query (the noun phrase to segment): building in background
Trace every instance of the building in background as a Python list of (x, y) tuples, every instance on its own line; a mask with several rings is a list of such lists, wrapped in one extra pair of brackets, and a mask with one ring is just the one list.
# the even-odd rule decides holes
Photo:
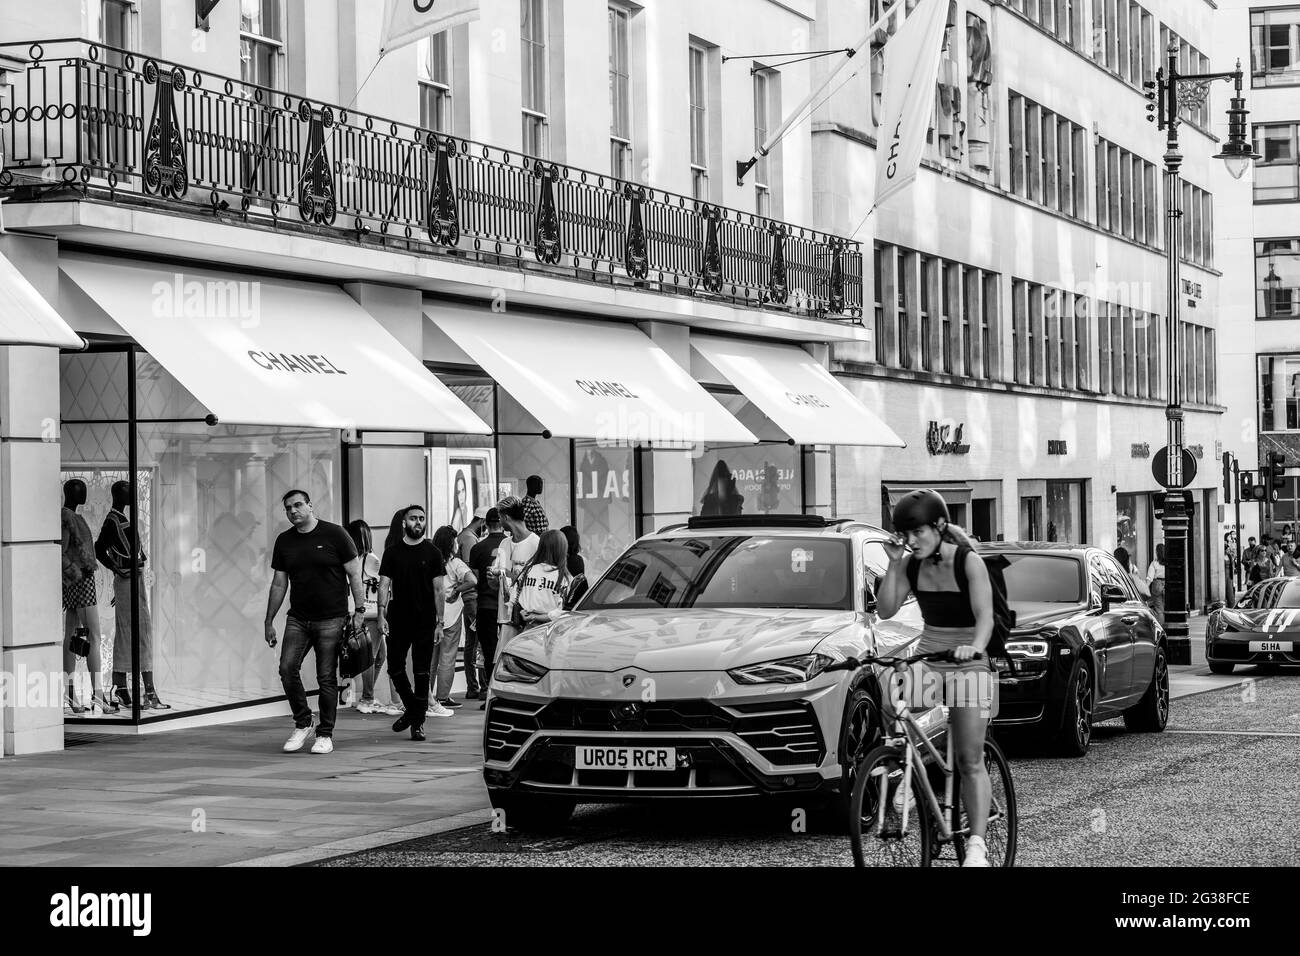
[[(1225, 329), (1221, 356), (1227, 413), (1223, 433), (1224, 449), (1236, 455), (1242, 470), (1258, 471), (1269, 452), (1281, 452), (1287, 460), (1287, 481), (1276, 502), (1241, 505), (1242, 537), (1281, 532), (1283, 526), (1300, 520), (1300, 312), (1300, 3), (1276, 0), (1220, 0), (1213, 54), (1224, 63), (1240, 60), (1249, 78), (1245, 91), (1256, 151), (1262, 157), (1254, 166), (1253, 194), (1224, 212), (1218, 247), (1225, 260), (1221, 312)], [(1235, 514), (1225, 514), (1225, 530), (1231, 529)], [(1221, 183), (1229, 177), (1216, 170)]]
[[(1084, 541), (1111, 549), (1123, 544), (1144, 570), (1162, 537), (1151, 460), (1164, 443), (1167, 353), (1162, 154), (1166, 140), (1147, 119), (1143, 82), (1152, 78), (1172, 37), (1185, 73), (1231, 66), (1210, 56), (1216, 25), (1214, 4), (1197, 0), (954, 0), (950, 5), (930, 139), (917, 183), (869, 216), (880, 135), (877, 124), (887, 35), (874, 41), (870, 60), (817, 110), (812, 128), (816, 223), (871, 247), (867, 281), (873, 342), (833, 345), (834, 367), (856, 394), (878, 409), (909, 446), (902, 452), (846, 447), (833, 451), (836, 511), (884, 521), (899, 494), (919, 486), (937, 486), (956, 506), (955, 517), (982, 539)], [(1215, 179), (1223, 112), (1218, 101), (1183, 117), (1183, 199), (1186, 443), (1198, 458), (1190, 533), (1189, 604), (1196, 610), (1218, 596), (1222, 579), (1217, 448), (1223, 414), (1216, 361), (1221, 273), (1213, 236), (1221, 208), (1248, 201), (1247, 186)], [(866, 4), (818, 3), (816, 49), (833, 48), (889, 9), (888, 0)]]

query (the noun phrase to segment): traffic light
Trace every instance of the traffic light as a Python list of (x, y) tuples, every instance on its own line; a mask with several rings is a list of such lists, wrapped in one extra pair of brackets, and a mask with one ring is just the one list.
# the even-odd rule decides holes
[(1279, 491), (1286, 486), (1285, 467), (1285, 456), (1282, 452), (1268, 452), (1267, 459), (1265, 489), (1270, 500), (1276, 500)]
[(1148, 113), (1147, 118), (1148, 122), (1156, 122), (1157, 118), (1156, 113), (1158, 107), (1157, 102), (1157, 85), (1155, 81), (1147, 81), (1142, 85), (1146, 91), (1145, 96), (1148, 101), (1146, 109)]
[(1255, 489), (1254, 474), (1251, 472), (1239, 472), (1239, 500), (1244, 501), (1251, 501), (1256, 500), (1255, 495)]

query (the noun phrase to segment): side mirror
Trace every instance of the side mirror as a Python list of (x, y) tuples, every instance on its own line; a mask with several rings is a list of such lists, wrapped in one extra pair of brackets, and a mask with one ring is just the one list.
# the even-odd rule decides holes
[(1102, 600), (1103, 610), (1108, 609), (1111, 604), (1124, 603), (1128, 600), (1128, 596), (1122, 587), (1112, 584), (1107, 584), (1102, 586)]

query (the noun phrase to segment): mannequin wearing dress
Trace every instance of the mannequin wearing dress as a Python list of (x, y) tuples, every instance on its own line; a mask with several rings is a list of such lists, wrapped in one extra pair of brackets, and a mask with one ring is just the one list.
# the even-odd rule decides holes
[(81, 479), (70, 479), (63, 485), (63, 503), (61, 511), (61, 530), (64, 627), (63, 662), (67, 685), (67, 706), (75, 714), (84, 713), (88, 708), (80, 704), (76, 695), (74, 678), (78, 657), (72, 652), (72, 640), (80, 630), (88, 640), (90, 647), (87, 661), (92, 691), (91, 706), (97, 706), (105, 713), (116, 713), (118, 708), (100, 688), (102, 664), (100, 646), (100, 629), (95, 578), (96, 567), (92, 536), (88, 525), (78, 509), (87, 501), (87, 487)]

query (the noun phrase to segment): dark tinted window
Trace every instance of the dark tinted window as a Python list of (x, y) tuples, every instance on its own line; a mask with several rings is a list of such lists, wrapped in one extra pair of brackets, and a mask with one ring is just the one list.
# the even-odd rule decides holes
[(1007, 561), (1004, 573), (1009, 603), (1081, 603), (1081, 565), (1077, 559), (1059, 555), (1004, 553), (999, 556)]
[(1300, 608), (1300, 580), (1280, 582), (1269, 586), (1267, 590), (1263, 593), (1261, 607), (1278, 608)]
[(580, 604), (581, 611), (619, 608), (786, 607), (847, 610), (853, 607), (852, 577), (849, 544), (845, 539), (784, 536), (737, 535), (657, 539), (636, 544), (615, 563)]

